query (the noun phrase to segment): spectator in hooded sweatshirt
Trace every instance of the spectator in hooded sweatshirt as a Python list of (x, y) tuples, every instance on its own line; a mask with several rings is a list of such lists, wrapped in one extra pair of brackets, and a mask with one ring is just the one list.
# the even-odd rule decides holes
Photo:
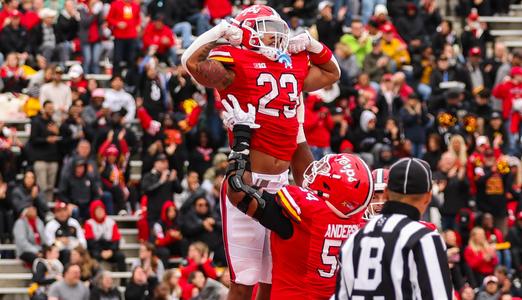
[(329, 110), (324, 104), (320, 97), (316, 95), (310, 95), (305, 102), (305, 116), (304, 129), (307, 140), (315, 160), (319, 160), (325, 155), (331, 153), (330, 144), (330, 133), (334, 126)]
[(59, 198), (73, 209), (73, 215), (75, 215), (77, 219), (85, 220), (89, 217), (88, 210), (91, 203), (95, 200), (100, 199), (101, 196), (99, 187), (96, 181), (88, 171), (87, 161), (80, 158), (75, 160), (72, 176), (67, 177), (59, 188)]
[(101, 161), (100, 171), (101, 175), (102, 187), (104, 195), (105, 203), (108, 207), (107, 211), (111, 214), (117, 213), (120, 214), (126, 214), (125, 205), (130, 193), (126, 185), (124, 173), (122, 166), (121, 158), (125, 158), (125, 155), (120, 156), (120, 153), (118, 149), (115, 145), (111, 144), (107, 147), (104, 147), (105, 143), (99, 149)]
[(143, 52), (152, 55), (156, 55), (160, 61), (168, 63), (172, 66), (175, 65), (177, 60), (174, 36), (171, 29), (163, 23), (164, 16), (161, 14), (156, 14), (144, 29), (143, 38)]
[(418, 9), (415, 3), (408, 3), (406, 7), (406, 12), (405, 16), (399, 17), (396, 22), (398, 32), (405, 42), (413, 46), (414, 45), (418, 46), (426, 39), (426, 34), (424, 26), (422, 17), (418, 13)]
[(168, 259), (172, 256), (184, 256), (186, 252), (186, 242), (183, 238), (180, 228), (178, 213), (172, 201), (168, 201), (163, 204), (161, 215), (161, 220), (155, 223), (152, 229), (152, 234), (151, 238), (156, 246), (156, 251), (158, 255), (162, 260), (164, 265), (168, 265)]
[(25, 209), (15, 223), (13, 230), (13, 234), (16, 246), (16, 253), (18, 258), (31, 265), (36, 258), (42, 255), (42, 248), (47, 242), (44, 227), (44, 223), (38, 217), (37, 212), (35, 207), (31, 205)]
[(355, 131), (353, 135), (352, 142), (355, 146), (356, 152), (360, 153), (363, 158), (369, 165), (373, 165), (374, 161), (374, 153), (378, 149), (374, 148), (379, 144), (383, 144), (384, 135), (384, 131), (376, 127), (377, 122), (377, 118), (375, 114), (368, 110), (364, 110), (360, 117), (360, 127)]
[(316, 23), (319, 39), (323, 43), (330, 49), (334, 49), (335, 44), (338, 42), (342, 34), (342, 23), (340, 19), (342, 17), (340, 13), (338, 18), (333, 14), (333, 10), (332, 3), (328, 1), (321, 1), (318, 6), (318, 10), (320, 15)]
[(340, 42), (349, 46), (352, 52), (356, 56), (359, 67), (362, 67), (363, 62), (365, 58), (372, 50), (372, 41), (365, 29), (363, 23), (358, 19), (353, 19), (351, 25), (351, 34), (346, 34), (341, 37)]
[(48, 245), (55, 245), (60, 251), (60, 260), (66, 265), (69, 261), (71, 250), (79, 246), (86, 248), (87, 244), (82, 227), (76, 219), (70, 217), (70, 213), (66, 203), (57, 201), (54, 208), (54, 214), (55, 218), (48, 222), (45, 227), (45, 232)]
[(107, 216), (104, 204), (101, 200), (96, 200), (91, 203), (90, 210), (91, 218), (86, 221), (84, 226), (85, 234), (89, 251), (93, 257), (100, 261), (115, 263), (118, 271), (126, 271), (125, 255), (120, 251), (119, 247), (121, 236), (116, 223), (113, 219)]
[(120, 63), (124, 61), (127, 63), (127, 68), (131, 68), (135, 61), (138, 33), (141, 22), (139, 4), (134, 1), (128, 0), (117, 0), (112, 2), (107, 17), (108, 24), (111, 29), (114, 36), (114, 54), (113, 59), (114, 69), (116, 73), (120, 71)]
[(220, 216), (211, 210), (208, 200), (203, 195), (195, 197), (189, 210), (182, 215), (181, 226), (181, 231), (185, 237), (191, 242), (196, 241), (203, 241), (214, 253), (214, 260), (219, 263), (224, 263), (225, 260), (222, 236), (222, 225)]

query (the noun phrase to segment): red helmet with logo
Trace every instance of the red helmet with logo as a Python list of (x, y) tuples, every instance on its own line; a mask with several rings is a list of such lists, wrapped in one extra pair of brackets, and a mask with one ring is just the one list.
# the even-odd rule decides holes
[[(248, 49), (255, 50), (272, 60), (278, 60), (281, 55), (287, 51), (289, 40), (289, 29), (287, 24), (272, 7), (264, 5), (253, 5), (243, 10), (231, 21), (243, 30), (243, 38), (242, 45)], [(267, 45), (262, 41), (265, 35), (273, 36), (271, 43)]]
[(354, 154), (341, 153), (343, 154), (331, 154), (324, 156), (321, 160), (312, 162), (305, 171), (304, 176), (304, 187), (314, 191), (325, 200), (328, 206), (338, 215), (342, 217), (349, 217), (364, 211), (372, 198), (374, 186), (370, 169), (364, 161)]
[(372, 175), (374, 184), (374, 194), (371, 201), (366, 210), (364, 214), (363, 219), (368, 220), (374, 216), (380, 213), (381, 209), (385, 202), (385, 200), (382, 194), (387, 186), (389, 174), (389, 170), (387, 169), (380, 168), (372, 171)]

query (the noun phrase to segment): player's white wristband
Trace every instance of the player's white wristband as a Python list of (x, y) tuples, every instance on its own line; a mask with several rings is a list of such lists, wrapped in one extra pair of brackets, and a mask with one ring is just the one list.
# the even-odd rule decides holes
[(317, 54), (323, 51), (324, 45), (315, 39), (310, 35), (308, 31), (305, 31), (308, 36), (309, 40), (310, 38), (310, 43), (307, 48), (306, 50), (309, 52)]

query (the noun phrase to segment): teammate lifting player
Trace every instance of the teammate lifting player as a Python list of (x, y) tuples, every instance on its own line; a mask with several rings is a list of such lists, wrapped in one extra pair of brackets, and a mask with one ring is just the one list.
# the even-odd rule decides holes
[[(254, 184), (268, 192), (275, 193), (288, 183), (288, 170), (291, 164), (295, 181), (301, 184), (303, 171), (312, 160), (301, 125), (304, 117), (304, 111), (296, 109), (303, 91), (313, 91), (332, 84), (339, 79), (340, 71), (331, 51), (325, 46), (304, 33), (289, 40), (288, 26), (272, 8), (262, 5), (254, 5), (244, 10), (230, 23), (223, 21), (212, 29), (197, 38), (182, 56), (182, 64), (193, 77), (202, 85), (218, 89), (222, 98), (234, 97), (238, 99), (242, 108), (246, 109), (249, 103), (256, 107), (257, 120), (261, 126), (252, 136), (249, 167), (252, 171), (252, 179)], [(221, 211), (223, 219), (223, 230), (225, 249), (230, 268), (232, 282), (228, 299), (249, 299), (252, 293), (252, 286), (259, 282), (258, 299), (268, 299), (271, 280), (271, 260), (268, 231), (257, 222), (248, 217), (226, 200), (226, 181), (222, 189)], [(224, 38), (229, 45), (218, 44), (218, 40)]]
[(255, 113), (252, 109), (248, 112), (242, 112), (236, 100), (232, 99), (233, 107), (224, 101), (226, 114), (234, 116), (234, 143), (232, 147), (231, 163), (239, 166), (229, 177), (229, 200), (247, 214), (272, 231), (270, 238), (273, 262), (271, 299), (276, 300), (290, 299), (311, 300), (327, 300), (334, 292), (338, 266), (337, 258), (341, 245), (350, 235), (358, 230), (364, 213), (372, 198), (374, 187), (370, 170), (363, 160), (352, 154), (331, 154), (311, 163), (304, 173), (303, 187), (292, 185), (285, 186), (275, 193), (259, 190), (251, 185), (251, 173), (244, 167), (248, 166), (250, 138), (258, 127), (255, 123)]

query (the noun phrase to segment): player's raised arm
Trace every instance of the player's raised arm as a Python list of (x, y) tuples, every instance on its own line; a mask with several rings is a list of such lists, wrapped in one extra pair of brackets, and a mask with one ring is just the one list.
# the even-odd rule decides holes
[(242, 31), (237, 27), (232, 25), (225, 21), (223, 21), (197, 38), (183, 54), (181, 60), (183, 66), (194, 78), (199, 83), (210, 88), (225, 89), (233, 80), (235, 75), (232, 71), (227, 69), (221, 62), (207, 58), (211, 50), (219, 45), (218, 40), (224, 38), (233, 45), (240, 45), (242, 37)]
[(252, 186), (252, 181), (250, 167), (249, 152), (252, 130), (260, 127), (255, 122), (255, 108), (249, 103), (247, 112), (243, 112), (237, 100), (232, 94), (227, 96), (232, 103), (233, 107), (225, 100), (222, 101), (225, 109), (225, 114), (224, 123), (228, 126), (233, 126), (232, 130), (234, 138), (233, 140), (232, 151), (229, 157), (229, 166), (227, 170), (227, 192), (228, 200), (242, 212), (249, 216), (258, 220), (260, 224), (278, 234), (281, 238), (286, 239), (290, 238), (293, 233), (293, 228), (291, 222), (283, 213), (282, 207), (276, 201), (277, 195), (263, 191), (263, 192)]
[(305, 32), (296, 36), (289, 41), (288, 51), (291, 53), (298, 53), (306, 50), (309, 54), (312, 65), (306, 78), (304, 84), (303, 91), (309, 92), (317, 90), (334, 83), (340, 79), (340, 68), (332, 52), (328, 47), (311, 37), (309, 33)]

